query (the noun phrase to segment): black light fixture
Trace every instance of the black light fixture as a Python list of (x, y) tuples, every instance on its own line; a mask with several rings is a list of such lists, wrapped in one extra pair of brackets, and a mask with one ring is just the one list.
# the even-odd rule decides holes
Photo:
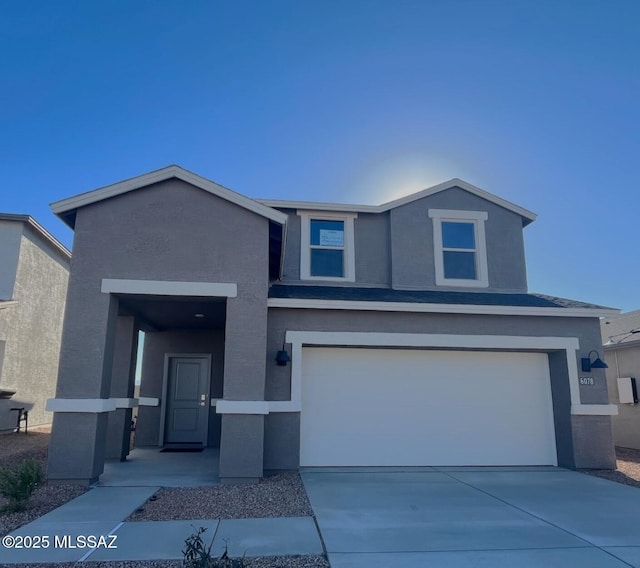
[(276, 361), (278, 366), (286, 366), (288, 362), (292, 361), (291, 360), (291, 359), (287, 351), (286, 351), (284, 343), (283, 344), (282, 349), (277, 352)]
[[(604, 369), (609, 367), (605, 362), (600, 359), (599, 354), (597, 350), (591, 350), (587, 358), (582, 358), (581, 361), (582, 372), (589, 372), (593, 369)], [(591, 354), (593, 353), (597, 354), (595, 360), (591, 363)]]

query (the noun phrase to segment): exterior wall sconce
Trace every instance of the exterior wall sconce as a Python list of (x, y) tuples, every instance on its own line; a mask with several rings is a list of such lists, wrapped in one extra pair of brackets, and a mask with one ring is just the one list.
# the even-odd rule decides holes
[(290, 363), (291, 359), (283, 343), (282, 350), (277, 351), (276, 361), (278, 366), (286, 366), (289, 361)]
[[(589, 372), (593, 369), (604, 369), (609, 367), (605, 362), (600, 359), (599, 354), (597, 350), (591, 350), (587, 358), (581, 358), (581, 367), (583, 372)], [(597, 354), (595, 360), (591, 363), (591, 354), (593, 353)]]

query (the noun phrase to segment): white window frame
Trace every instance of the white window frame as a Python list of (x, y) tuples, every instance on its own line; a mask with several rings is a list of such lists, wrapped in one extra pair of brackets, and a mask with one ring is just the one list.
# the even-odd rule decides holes
[[(485, 222), (488, 218), (488, 213), (480, 211), (469, 211), (434, 209), (428, 209), (428, 215), (433, 221), (433, 233), (436, 285), (441, 286), (470, 287), (489, 287), (488, 274), (485, 229)], [(458, 279), (445, 277), (444, 262), (444, 251), (442, 233), (442, 223), (447, 221), (471, 223), (474, 228), (475, 245), (476, 279)]]
[[(301, 280), (355, 282), (355, 256), (354, 233), (354, 219), (357, 218), (357, 213), (339, 213), (308, 211), (296, 211), (301, 220), (300, 276)], [(344, 244), (343, 248), (344, 268), (344, 273), (343, 277), (311, 276), (311, 264), (310, 225), (312, 220), (329, 221), (344, 221)]]

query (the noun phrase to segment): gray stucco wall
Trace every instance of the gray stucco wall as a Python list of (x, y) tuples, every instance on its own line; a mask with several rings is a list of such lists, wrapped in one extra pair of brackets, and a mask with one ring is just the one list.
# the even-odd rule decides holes
[(604, 358), (609, 367), (606, 371), (610, 401), (618, 406), (619, 415), (613, 417), (614, 440), (617, 446), (640, 449), (640, 404), (619, 404), (617, 377), (636, 377), (638, 389), (640, 386), (640, 346), (630, 347), (619, 346), (618, 348), (604, 351)]
[[(119, 398), (133, 398), (135, 389), (135, 373), (138, 337), (138, 325), (134, 316), (119, 316), (117, 319), (110, 391), (110, 397)], [(117, 459), (124, 460), (129, 453), (131, 438), (131, 430), (132, 408), (120, 408), (115, 411), (109, 413), (108, 418), (107, 445), (105, 454), (107, 459)]]
[[(354, 222), (354, 233), (356, 281), (338, 285), (389, 287), (401, 289), (431, 289), (436, 288), (432, 221), (428, 216), (428, 209), (451, 209), (469, 211), (485, 211), (489, 214), (485, 225), (489, 280), (489, 287), (482, 290), (522, 292), (527, 290), (527, 284), (522, 219), (519, 215), (459, 188), (453, 188), (379, 214), (359, 213)], [(283, 282), (299, 282), (300, 276), (301, 220), (294, 209), (281, 209), (289, 215), (283, 274)], [(313, 280), (306, 283), (315, 284), (320, 282)]]
[(296, 210), (288, 209), (281, 209), (280, 211), (288, 215), (286, 227), (286, 237), (282, 275), (282, 281), (300, 281), (300, 276), (301, 225), (301, 218), (296, 214)]
[(435, 287), (435, 267), (433, 237), (433, 224), (428, 215), (428, 209), (449, 209), (469, 211), (485, 211), (489, 214), (485, 225), (489, 287), (482, 290), (524, 292), (527, 288), (522, 221), (521, 216), (459, 188), (453, 188), (396, 208), (391, 211), (392, 284), (394, 288), (405, 289), (418, 289)]
[[(268, 269), (268, 224), (267, 219), (181, 181), (173, 179), (81, 208), (77, 212), (74, 241), (74, 250), (57, 393), (58, 398), (108, 398), (114, 324), (113, 307), (118, 301), (100, 292), (102, 278), (146, 280), (238, 283), (238, 297), (228, 299), (227, 306), (224, 382), (225, 398), (260, 400), (264, 395), (264, 387)], [(97, 440), (85, 447), (79, 444), (71, 449), (62, 434), (68, 426), (56, 432), (56, 421), (75, 423), (76, 416), (57, 412), (52, 437), (49, 479), (71, 479), (67, 462), (76, 463), (77, 478), (85, 481), (101, 473), (100, 450), (92, 445), (104, 446), (105, 441), (97, 419), (93, 425)], [(262, 429), (248, 425), (245, 433), (248, 438), (262, 436)], [(224, 436), (221, 460), (225, 461)]]
[(391, 268), (392, 264), (391, 253), (390, 220), (390, 213), (374, 214), (359, 213), (354, 222), (355, 260), (357, 282), (378, 287), (391, 287)]
[[(269, 312), (269, 341), (267, 353), (267, 381), (266, 398), (273, 400), (288, 400), (290, 396), (290, 366), (279, 368), (273, 360), (286, 330), (307, 331), (336, 331), (498, 335), (516, 335), (542, 337), (577, 337), (580, 344), (574, 363), (578, 369), (579, 358), (601, 344), (598, 318), (578, 318), (470, 315), (460, 314), (431, 314), (325, 310), (313, 310), (272, 308)], [(612, 466), (611, 455), (612, 446), (610, 417), (590, 417), (570, 415), (570, 401), (566, 365), (552, 353), (550, 359), (557, 445), (560, 463), (568, 467), (578, 463), (580, 467), (601, 467), (605, 462)], [(265, 467), (272, 469), (285, 469), (297, 460), (299, 451), (299, 415), (288, 414), (281, 417), (269, 416), (266, 423), (265, 442)], [(604, 373), (594, 372), (595, 386), (580, 386), (582, 403), (609, 403)]]
[(0, 220), (0, 300), (8, 300), (12, 299), (18, 264), (22, 234), (23, 230), (22, 223)]
[[(210, 398), (222, 398), (223, 390), (224, 356), (224, 332), (220, 331), (182, 331), (145, 333), (142, 373), (139, 396), (163, 399), (163, 386), (165, 354), (207, 354), (212, 356), (210, 390)], [(139, 408), (136, 429), (136, 446), (158, 446), (162, 407), (143, 407)], [(220, 447), (221, 417), (216, 412), (214, 407), (210, 407), (208, 441), (208, 447)]]
[(0, 431), (15, 427), (16, 413), (8, 410), (13, 407), (25, 407), (29, 412), (29, 427), (52, 423), (52, 414), (44, 410), (46, 400), (54, 395), (56, 382), (68, 277), (68, 260), (23, 222), (14, 222), (20, 235), (16, 245), (16, 253), (19, 259), (15, 273), (15, 282), (11, 298), (18, 303), (0, 311), (0, 340), (4, 340), (4, 359), (0, 373), (0, 386), (18, 391), (11, 400), (0, 401)]
[[(348, 282), (327, 282), (328, 285), (353, 286), (361, 285), (383, 287), (389, 287), (391, 283), (391, 248), (389, 234), (389, 213), (373, 214), (359, 213), (354, 223), (355, 269), (356, 281), (352, 283)], [(300, 282), (301, 228), (301, 218), (297, 215), (296, 210), (288, 209), (281, 209), (281, 211), (288, 214), (286, 244), (282, 278), (283, 282)], [(314, 284), (321, 283), (315, 280), (303, 282)]]

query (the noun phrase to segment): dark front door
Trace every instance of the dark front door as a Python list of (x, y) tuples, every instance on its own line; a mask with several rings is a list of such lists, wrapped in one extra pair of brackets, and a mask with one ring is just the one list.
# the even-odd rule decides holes
[(209, 407), (209, 360), (205, 357), (170, 357), (169, 362), (169, 367), (164, 444), (205, 445), (207, 438)]

